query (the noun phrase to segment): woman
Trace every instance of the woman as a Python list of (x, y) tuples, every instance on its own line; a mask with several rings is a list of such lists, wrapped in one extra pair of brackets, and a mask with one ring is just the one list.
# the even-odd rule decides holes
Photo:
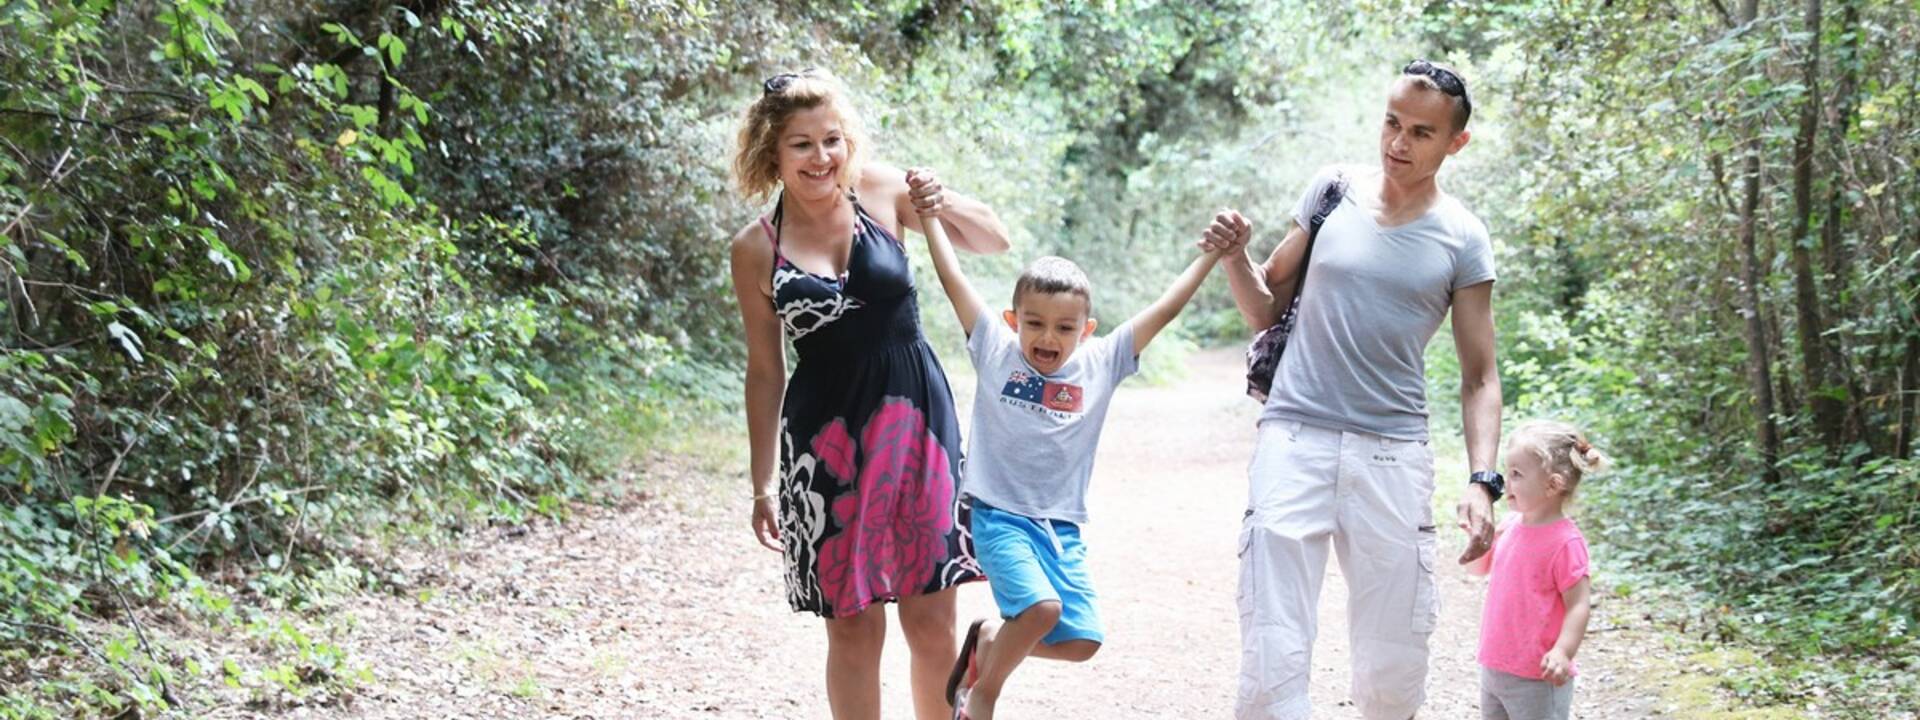
[[(785, 552), (788, 599), (795, 612), (813, 612), (827, 619), (827, 696), (835, 718), (879, 718), (879, 660), (885, 633), (884, 602), (899, 602), (899, 619), (911, 653), (914, 709), (921, 720), (948, 716), (943, 689), (955, 648), (955, 585), (980, 578), (963, 533), (967, 523), (955, 495), (962, 450), (951, 394), (939, 362), (921, 334), (912, 275), (901, 239), (903, 229), (922, 230), (922, 215), (943, 220), (955, 245), (976, 252), (1001, 252), (1008, 247), (1004, 226), (985, 204), (943, 189), (930, 172), (907, 173), (866, 159), (867, 138), (841, 84), (822, 70), (770, 77), (743, 117), (733, 167), (743, 194), (756, 200), (779, 190), (773, 211), (739, 231), (731, 245), (732, 275), (747, 337), (748, 362), (745, 397), (751, 446), (752, 524), (762, 545)], [(782, 334), (792, 339), (799, 362), (789, 380), (785, 373)]]

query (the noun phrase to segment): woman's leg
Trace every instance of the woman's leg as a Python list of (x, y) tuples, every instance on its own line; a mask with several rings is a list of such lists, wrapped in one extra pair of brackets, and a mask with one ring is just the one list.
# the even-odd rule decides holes
[(921, 720), (940, 720), (951, 716), (945, 697), (945, 687), (958, 647), (956, 636), (956, 589), (950, 587), (939, 592), (904, 598), (899, 601), (899, 621), (910, 651), (912, 694), (916, 719)]
[(834, 720), (878, 720), (881, 716), (880, 677), (880, 662), (886, 631), (884, 606), (876, 603), (855, 616), (826, 620), (828, 651), (826, 663), (827, 698)]

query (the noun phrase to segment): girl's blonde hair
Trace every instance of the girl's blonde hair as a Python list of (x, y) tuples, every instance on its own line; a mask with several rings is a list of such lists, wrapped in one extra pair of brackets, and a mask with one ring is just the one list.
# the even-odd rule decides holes
[(850, 189), (858, 182), (868, 143), (860, 118), (853, 108), (845, 88), (829, 71), (809, 68), (798, 73), (783, 73), (768, 79), (763, 85), (763, 94), (744, 111), (738, 132), (736, 152), (732, 160), (732, 170), (739, 191), (750, 199), (761, 200), (779, 186), (779, 144), (787, 123), (796, 113), (824, 106), (829, 107), (840, 121), (842, 137), (847, 145), (847, 158), (839, 171), (841, 187)]
[(1560, 474), (1567, 479), (1567, 492), (1571, 495), (1586, 476), (1602, 472), (1611, 465), (1611, 459), (1592, 445), (1578, 428), (1568, 423), (1542, 420), (1524, 423), (1514, 430), (1509, 439), (1510, 449), (1524, 449), (1537, 455), (1547, 472)]

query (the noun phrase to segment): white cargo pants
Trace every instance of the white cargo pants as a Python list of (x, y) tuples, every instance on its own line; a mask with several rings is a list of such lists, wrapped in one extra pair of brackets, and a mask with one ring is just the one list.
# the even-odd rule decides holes
[(1311, 651), (1317, 632), (1317, 608), (1329, 547), (1335, 551), (1348, 584), (1352, 699), (1367, 720), (1408, 720), (1424, 702), (1429, 640), (1440, 608), (1434, 574), (1437, 537), (1431, 505), (1434, 490), (1433, 453), (1425, 441), (1393, 439), (1281, 421), (1262, 422), (1250, 471), (1249, 503), (1239, 540), (1240, 566), (1238, 598), (1243, 654), (1235, 718), (1239, 720), (1308, 720)]

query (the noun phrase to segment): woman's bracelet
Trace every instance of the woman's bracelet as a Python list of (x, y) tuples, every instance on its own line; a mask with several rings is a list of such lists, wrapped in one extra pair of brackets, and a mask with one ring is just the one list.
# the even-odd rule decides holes
[(758, 501), (764, 499), (769, 499), (773, 498), (775, 493), (772, 491), (767, 491), (765, 492), (757, 493), (752, 496), (753, 501)]

